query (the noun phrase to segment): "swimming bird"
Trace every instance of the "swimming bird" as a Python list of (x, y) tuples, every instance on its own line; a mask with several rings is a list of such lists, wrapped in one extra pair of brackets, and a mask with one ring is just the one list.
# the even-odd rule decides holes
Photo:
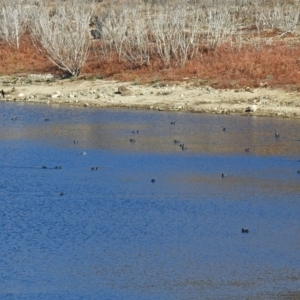
[(222, 173), (221, 177), (222, 175), (222, 179), (223, 178), (229, 177), (227, 176), (229, 175)]
[(50, 121), (50, 119), (46, 118), (45, 121)]
[(274, 132), (275, 138), (279, 138), (280, 136), (280, 134), (276, 131)]
[(249, 233), (249, 230), (247, 229), (242, 228), (241, 232), (244, 233)]
[(139, 133), (139, 130), (134, 131), (133, 129), (132, 133)]
[(74, 144), (78, 144), (78, 141), (74, 140), (73, 143)]
[(42, 169), (47, 169), (47, 167), (46, 166), (42, 166)]
[(92, 167), (91, 170), (98, 170), (98, 167)]
[(62, 167), (60, 166), (56, 166), (55, 169), (62, 169)]
[(155, 179), (152, 179), (151, 182), (154, 183), (155, 183)]
[(64, 194), (64, 192), (60, 192), (60, 196), (63, 196)]
[(87, 155), (87, 153), (85, 151), (80, 154), (82, 155)]
[(300, 174), (300, 170), (298, 170), (297, 173)]

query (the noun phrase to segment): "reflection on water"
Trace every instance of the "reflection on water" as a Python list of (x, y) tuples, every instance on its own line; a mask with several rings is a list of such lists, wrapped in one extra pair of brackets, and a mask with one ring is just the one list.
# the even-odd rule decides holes
[[(0, 128), (0, 207), (1, 223), (0, 298), (7, 299), (215, 299), (297, 299), (299, 292), (300, 267), (299, 212), (299, 144), (298, 121), (294, 120), (194, 114), (179, 114), (140, 111), (96, 110), (1, 103)], [(183, 152), (174, 139), (179, 140), (189, 148)], [(241, 228), (249, 228), (249, 234), (241, 234)], [(276, 129), (281, 135), (279, 139), (273, 138)], [(128, 141), (134, 137), (134, 144)], [(228, 176), (222, 179), (222, 172)], [(97, 165), (98, 170), (90, 170)], [(81, 155), (84, 150), (88, 155)]]
[[(256, 117), (226, 116), (178, 113), (177, 114), (146, 111), (116, 111), (81, 109), (56, 109), (52, 110), (43, 106), (29, 109), (28, 105), (19, 104), (16, 111), (14, 106), (4, 103), (5, 107), (2, 117), (0, 139), (25, 139), (39, 141), (47, 141), (52, 144), (57, 143), (62, 147), (68, 147), (70, 140), (80, 140), (81, 147), (100, 149), (135, 151), (154, 151), (159, 152), (182, 151), (178, 144), (172, 143), (176, 139), (185, 144), (190, 152), (203, 153), (235, 154), (243, 153), (247, 147), (252, 155), (299, 155), (300, 135), (298, 128), (300, 120), (274, 119), (268, 119)], [(280, 134), (280, 139), (275, 139), (274, 135), (276, 129)], [(134, 146), (128, 142), (131, 137), (137, 141)], [(176, 121), (176, 125), (171, 125), (172, 121)], [(139, 133), (131, 133), (138, 129)], [(16, 120), (10, 119), (17, 116)]]

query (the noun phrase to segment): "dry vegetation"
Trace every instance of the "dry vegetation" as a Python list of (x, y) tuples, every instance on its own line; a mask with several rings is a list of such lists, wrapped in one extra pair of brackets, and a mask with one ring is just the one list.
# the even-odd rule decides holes
[[(180, 81), (187, 77), (197, 84), (204, 84), (219, 88), (253, 87), (262, 85), (277, 86), (296, 89), (300, 86), (300, 46), (299, 37), (300, 29), (299, 22), (300, 0), (224, 0), (186, 1), (172, 0), (100, 1), (96, 2), (75, 0), (45, 2), (41, 1), (3, 0), (0, 15), (0, 74), (5, 75), (31, 73), (51, 73), (60, 76), (68, 73), (73, 76), (111, 78), (139, 83), (162, 81)], [(96, 38), (91, 38), (90, 30), (96, 31)]]

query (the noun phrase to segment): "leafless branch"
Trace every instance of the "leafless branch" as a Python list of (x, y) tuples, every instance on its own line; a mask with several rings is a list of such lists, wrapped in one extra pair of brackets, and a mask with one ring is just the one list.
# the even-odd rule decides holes
[(56, 0), (55, 12), (52, 16), (49, 9), (45, 9), (45, 7), (37, 7), (33, 10), (30, 28), (34, 44), (42, 52), (56, 65), (63, 70), (67, 71), (71, 76), (78, 76), (82, 69), (87, 58), (90, 42), (89, 34), (88, 30), (90, 18), (93, 11), (93, 3), (84, 3), (79, 0), (74, 0), (65, 4), (63, 0)]

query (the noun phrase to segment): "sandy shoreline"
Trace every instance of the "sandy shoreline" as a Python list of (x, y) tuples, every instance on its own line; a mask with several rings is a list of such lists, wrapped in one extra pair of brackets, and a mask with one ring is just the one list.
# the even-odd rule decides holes
[(5, 97), (0, 96), (1, 101), (10, 101), (66, 105), (101, 108), (151, 109), (161, 111), (170, 111), (203, 113), (248, 115), (293, 118), (300, 118), (300, 92), (288, 92), (283, 90), (266, 87), (252, 89), (248, 88), (235, 90), (219, 90), (208, 87), (198, 86), (196, 81), (190, 80), (167, 85), (157, 82), (146, 85), (141, 85), (134, 83), (127, 83), (115, 81), (108, 81), (99, 79), (91, 80), (74, 80), (70, 79), (58, 80), (49, 75), (36, 75), (32, 74), (22, 77), (0, 77), (0, 87), (5, 93)]

